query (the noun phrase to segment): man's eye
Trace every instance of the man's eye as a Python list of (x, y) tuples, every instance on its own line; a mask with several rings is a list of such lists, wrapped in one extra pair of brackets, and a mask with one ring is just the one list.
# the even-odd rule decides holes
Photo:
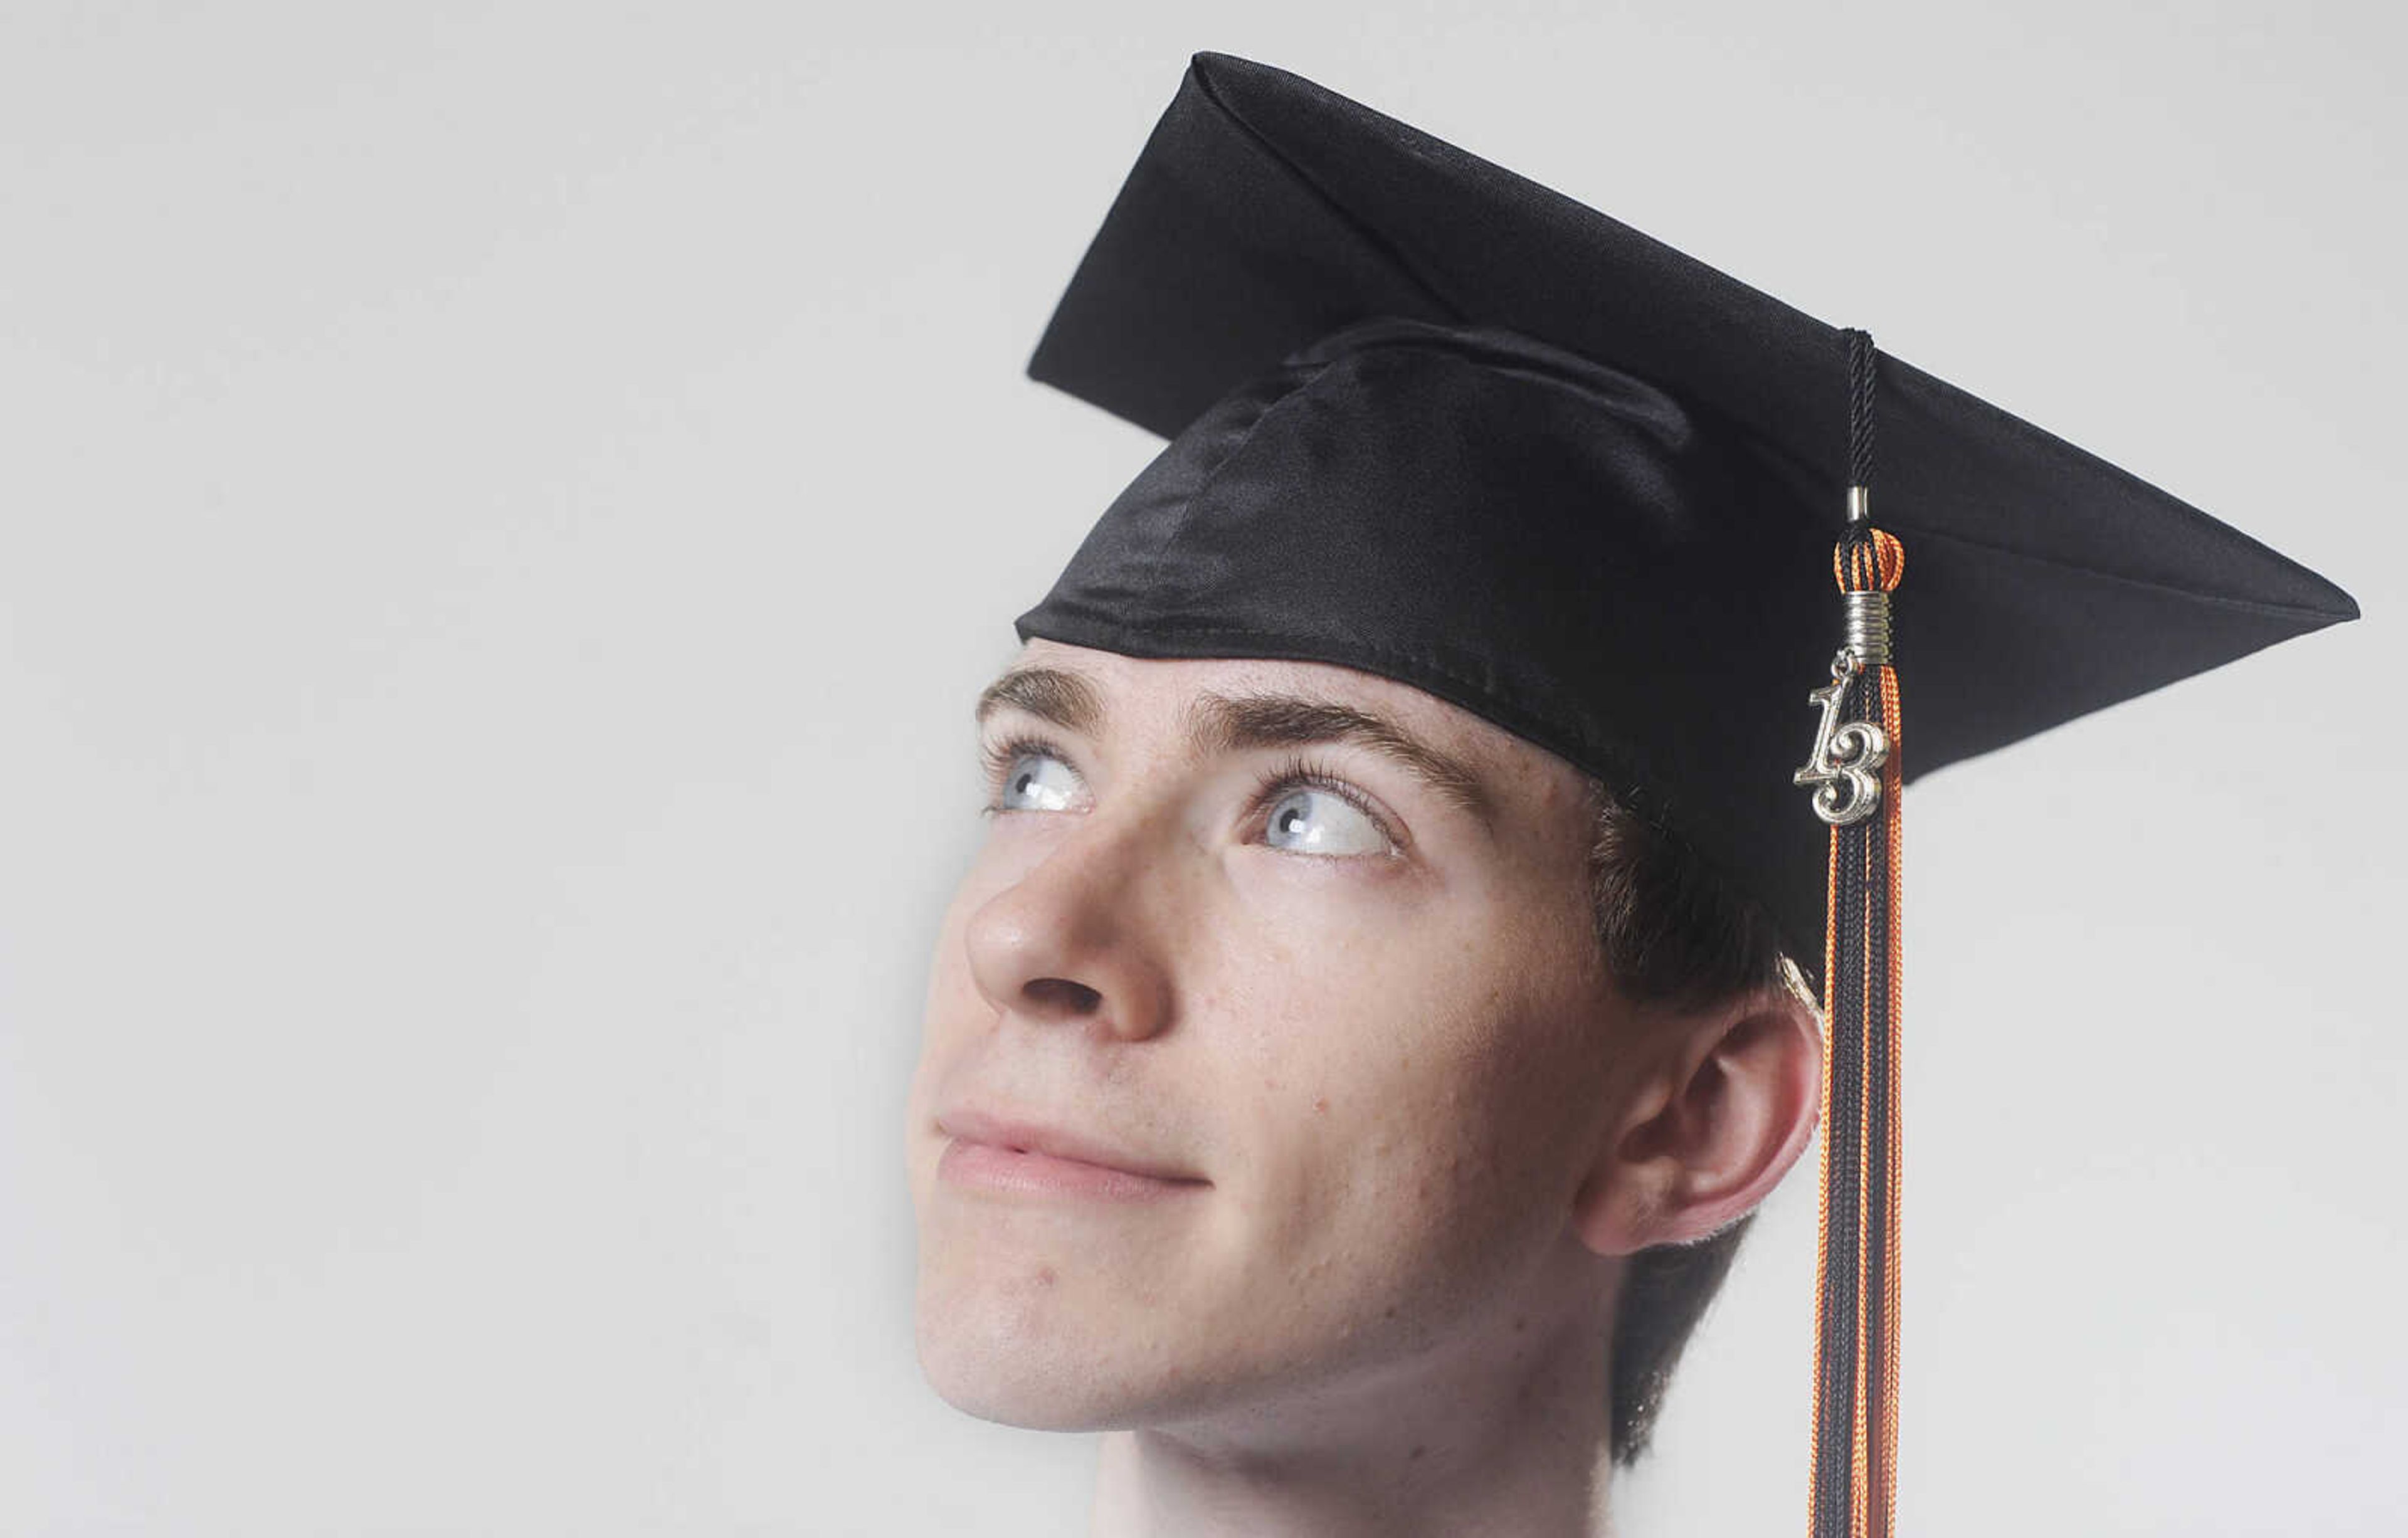
[(993, 810), (1025, 810), (1066, 811), (1078, 781), (1074, 772), (1060, 759), (1048, 750), (1025, 748), (1015, 751), (1007, 748)]
[[(1254, 801), (1267, 846), (1301, 854), (1334, 857), (1394, 855), (1399, 849), (1384, 820), (1345, 782), (1306, 762), (1293, 762), (1271, 772), (1259, 785)], [(993, 798), (984, 811), (1070, 811), (1083, 782), (1059, 749), (1040, 740), (1007, 741), (982, 750)]]
[(1334, 791), (1307, 785), (1292, 787), (1268, 808), (1268, 841), (1272, 847), (1304, 853), (1335, 856), (1388, 854), (1393, 851), (1393, 842), (1385, 832), (1367, 812)]

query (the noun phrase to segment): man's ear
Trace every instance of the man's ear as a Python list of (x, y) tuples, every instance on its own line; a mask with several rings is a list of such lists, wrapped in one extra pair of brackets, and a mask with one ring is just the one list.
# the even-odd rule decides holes
[(1817, 1015), (1796, 993), (1778, 988), (1746, 993), (1708, 1008), (1666, 1016), (1644, 1037), (1659, 1044), (1657, 1067), (1640, 1077), (1628, 1102), (1607, 1127), (1595, 1159), (1575, 1197), (1574, 1224), (1584, 1244), (1598, 1255), (1624, 1256), (1651, 1246), (1703, 1239), (1755, 1208), (1790, 1169), (1811, 1140), (1820, 1110), (1823, 1042)]

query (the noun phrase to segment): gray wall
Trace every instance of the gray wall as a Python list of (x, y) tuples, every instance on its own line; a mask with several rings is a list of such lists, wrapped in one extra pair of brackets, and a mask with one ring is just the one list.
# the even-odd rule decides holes
[[(0, 1532), (34, 1534), (1065, 1532), (1081, 1531), (1094, 1444), (968, 1421), (917, 1379), (898, 1122), (935, 914), (978, 832), (967, 707), (1029, 604), (1152, 440), (1019, 377), (1028, 347), (1192, 49), (1285, 64), (1568, 191), (2100, 452), (2340, 578), (2372, 616), (1932, 778), (1914, 799), (1911, 846), (1903, 1520), (1953, 1534), (2396, 1531), (2408, 1397), (2398, 1108), (2408, 1094), (2397, 961), (2402, 909), (2402, 320), (2401, 13), (2374, 4), (1689, 6), (1083, 7), (101, 6), (15, 0), (0, 21)], [(1620, 1494), (1627, 1534), (1784, 1531), (1802, 1515), (1813, 1193), (1805, 1175), (1778, 1196), (1675, 1393), (1657, 1459)]]

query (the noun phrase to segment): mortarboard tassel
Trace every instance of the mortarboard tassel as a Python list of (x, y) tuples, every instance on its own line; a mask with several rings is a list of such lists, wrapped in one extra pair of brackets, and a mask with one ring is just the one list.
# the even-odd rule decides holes
[(1843, 645), (1833, 661), (1830, 684), (1810, 697), (1823, 712), (1812, 759), (1793, 778), (1814, 788), (1813, 809), (1830, 828), (1824, 993), (1828, 1034), (1823, 1084), (1811, 1529), (1813, 1538), (1890, 1538), (1894, 1512), (1899, 1296), (1899, 1117), (1900, 772), (1899, 687), (1891, 657), (1888, 597), (1903, 574), (1903, 547), (1870, 523), (1874, 349), (1868, 333), (1849, 330), (1850, 480), (1847, 522), (1833, 559), (1846, 616)]

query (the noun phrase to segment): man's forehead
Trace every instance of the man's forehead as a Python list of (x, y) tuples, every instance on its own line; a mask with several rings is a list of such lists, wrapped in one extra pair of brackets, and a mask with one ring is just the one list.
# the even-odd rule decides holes
[(1294, 696), (1371, 709), (1459, 752), (1500, 763), (1557, 757), (1472, 713), (1407, 683), (1339, 664), (1283, 659), (1238, 658), (1140, 658), (1034, 637), (1025, 644), (1006, 672), (1041, 668), (1069, 674), (1089, 683), (1096, 693), (1096, 705), (1106, 714), (1150, 717), (1173, 724), (1187, 719), (1193, 704), (1203, 696)]

